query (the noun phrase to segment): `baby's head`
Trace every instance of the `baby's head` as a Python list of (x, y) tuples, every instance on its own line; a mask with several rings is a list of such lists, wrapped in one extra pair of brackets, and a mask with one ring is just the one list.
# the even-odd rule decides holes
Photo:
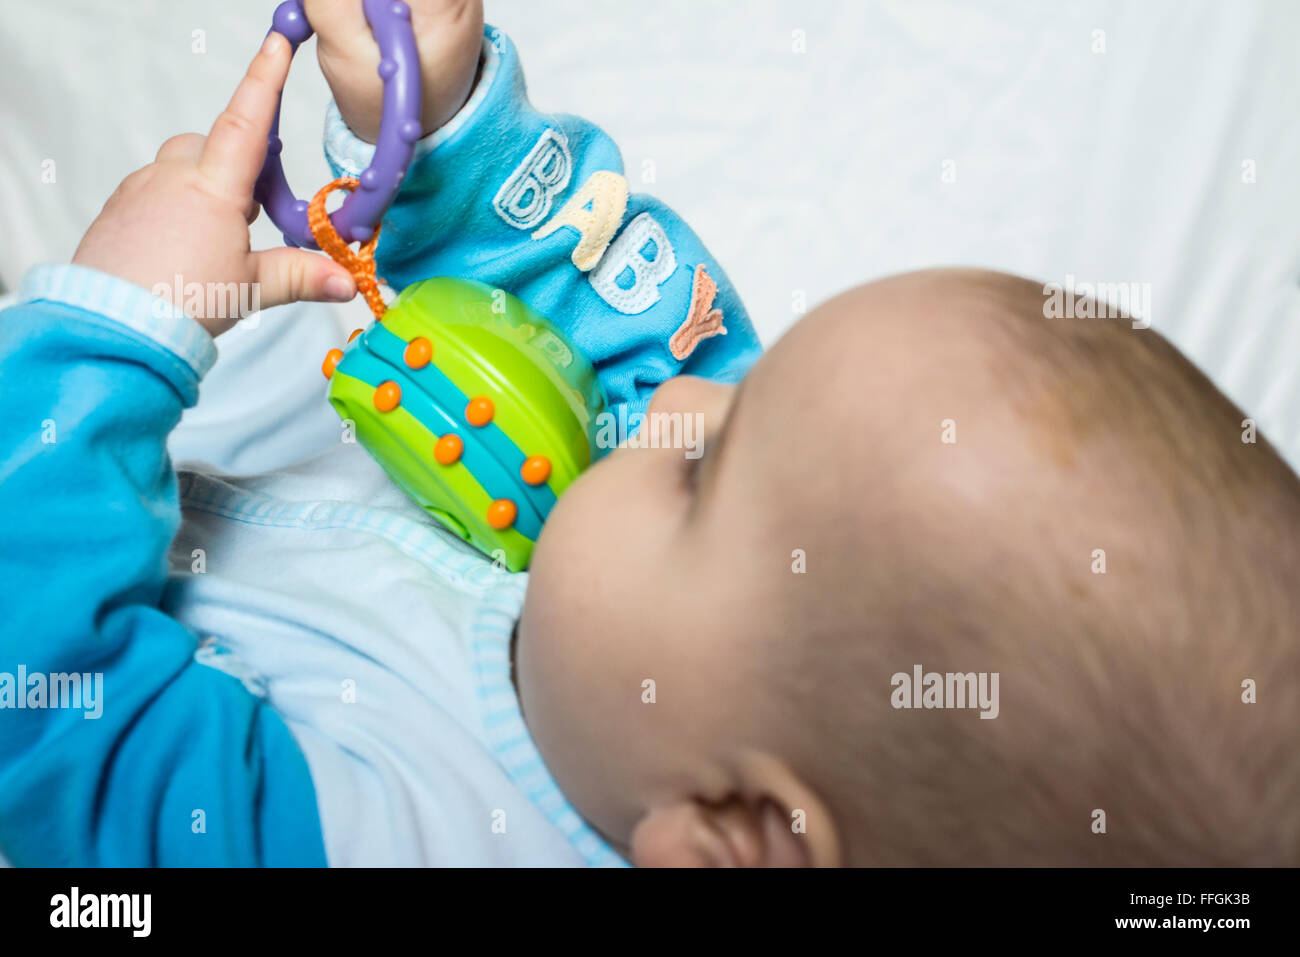
[[(969, 269), (905, 274), (858, 288), (821, 306), (784, 335), (737, 388), (681, 377), (658, 389), (649, 412), (702, 414), (706, 438), (700, 459), (653, 440), (614, 452), (565, 493), (540, 537), (517, 639), (516, 677), (526, 720), (558, 784), (588, 820), (638, 864), (1294, 864), (1300, 861), (1300, 645), (1295, 634), (1300, 617), (1300, 483), (1262, 438), (1255, 443), (1239, 412), (1155, 332), (1104, 319), (1044, 319), (1041, 285)], [(924, 701), (921, 688), (903, 687), (918, 664), (924, 672), (998, 674), (996, 705), (964, 708), (895, 707)]]

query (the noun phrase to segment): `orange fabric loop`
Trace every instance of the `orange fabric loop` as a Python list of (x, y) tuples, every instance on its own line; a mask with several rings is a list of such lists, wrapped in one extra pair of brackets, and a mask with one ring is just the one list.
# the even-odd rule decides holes
[(326, 197), (336, 189), (353, 190), (360, 184), (356, 177), (340, 177), (327, 184), (317, 192), (308, 207), (308, 225), (319, 247), (352, 274), (356, 281), (358, 289), (365, 298), (377, 321), (386, 313), (386, 305), (379, 290), (374, 253), (379, 238), (380, 228), (376, 225), (373, 235), (354, 252), (334, 227), (325, 208)]

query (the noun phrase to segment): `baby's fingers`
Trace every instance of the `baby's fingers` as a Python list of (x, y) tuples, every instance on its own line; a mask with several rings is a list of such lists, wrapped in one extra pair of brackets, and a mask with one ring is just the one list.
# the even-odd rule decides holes
[(345, 269), (323, 255), (300, 249), (283, 247), (253, 253), (256, 271), (261, 309), (298, 301), (348, 301), (356, 295), (356, 282)]
[(267, 139), (291, 62), (289, 42), (278, 33), (270, 33), (232, 97), (226, 109), (217, 119), (206, 141), (198, 168), (220, 192), (242, 206), (247, 204), (265, 158)]
[(320, 42), (333, 45), (347, 45), (354, 42), (359, 38), (370, 39), (370, 29), (360, 0), (304, 0), (304, 11)]
[(171, 137), (162, 144), (155, 157), (155, 162), (173, 162), (189, 165), (197, 165), (203, 154), (206, 139), (203, 135), (196, 133), (183, 133)]

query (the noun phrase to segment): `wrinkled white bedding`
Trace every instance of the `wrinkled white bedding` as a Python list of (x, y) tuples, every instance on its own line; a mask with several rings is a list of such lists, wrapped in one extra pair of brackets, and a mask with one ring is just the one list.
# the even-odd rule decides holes
[[(1300, 229), (1299, 57), (1300, 6), (1283, 0), (1088, 2), (926, 0), (868, 3), (851, 0), (657, 0), (652, 4), (593, 4), (586, 0), (488, 0), (488, 17), (518, 42), (538, 106), (587, 116), (604, 126), (622, 146), (633, 188), (660, 193), (694, 225), (736, 282), (767, 342), (789, 325), (800, 296), (810, 305), (850, 285), (899, 270), (953, 263), (985, 265), (1055, 281), (1149, 283), (1152, 323), (1190, 354), (1300, 465)], [(11, 289), (31, 262), (70, 257), (79, 236), (117, 182), (175, 132), (207, 129), (266, 29), (275, 0), (135, 0), (129, 5), (87, 0), (0, 0), (0, 223), (0, 279)], [(177, 439), (175, 452), (243, 472), (289, 462), (333, 441), (338, 427), (321, 398), (318, 358), (354, 323), (328, 306), (266, 313), (260, 326), (222, 340), (220, 361)], [(284, 112), (287, 170), (300, 195), (326, 180), (319, 144), (326, 89), (304, 55), (295, 69)], [(254, 239), (271, 246), (277, 233), (262, 221)], [(42, 182), (45, 160), (54, 160), (55, 182)]]

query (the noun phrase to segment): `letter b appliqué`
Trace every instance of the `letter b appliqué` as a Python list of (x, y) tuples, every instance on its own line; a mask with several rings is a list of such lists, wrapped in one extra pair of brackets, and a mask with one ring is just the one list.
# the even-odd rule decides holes
[(594, 290), (611, 306), (626, 315), (639, 314), (660, 300), (659, 286), (667, 280), (677, 268), (675, 253), (664, 229), (649, 213), (643, 212), (630, 221), (608, 247), (596, 268), (589, 273), (589, 281)]
[(544, 220), (551, 211), (554, 198), (568, 186), (572, 173), (572, 160), (566, 137), (559, 130), (547, 129), (524, 159), (501, 187), (493, 201), (494, 208), (499, 216), (510, 225), (521, 230), (530, 229)]

